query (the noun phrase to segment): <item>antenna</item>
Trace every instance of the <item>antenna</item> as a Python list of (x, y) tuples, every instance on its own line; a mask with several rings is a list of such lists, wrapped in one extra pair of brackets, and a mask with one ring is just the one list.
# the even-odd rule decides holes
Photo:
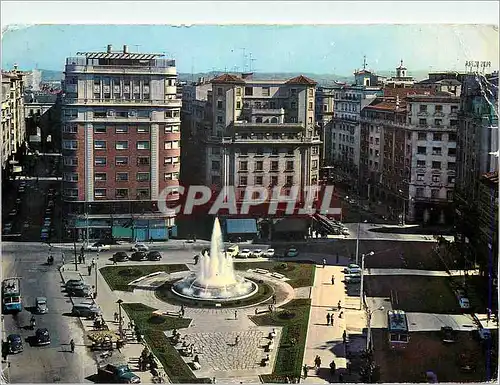
[(366, 70), (367, 63), (366, 62), (366, 55), (364, 55), (363, 60), (363, 70)]
[(247, 67), (246, 62), (246, 57), (247, 57), (245, 53), (246, 52), (246, 48), (240, 48), (238, 49), (242, 50), (242, 68), (243, 72), (245, 72)]
[(136, 51), (138, 54), (139, 50), (139, 47), (142, 45), (136, 44), (133, 46), (136, 47)]
[(257, 59), (252, 58), (252, 54), (250, 52), (250, 72), (252, 72), (253, 64), (253, 62), (257, 60)]

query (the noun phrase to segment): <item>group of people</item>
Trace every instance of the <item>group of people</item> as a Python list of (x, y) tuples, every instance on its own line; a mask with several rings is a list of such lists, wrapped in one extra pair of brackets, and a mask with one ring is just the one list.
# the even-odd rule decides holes
[(156, 370), (158, 366), (155, 360), (155, 358), (152, 352), (149, 352), (147, 348), (144, 348), (138, 361), (139, 370), (142, 371), (146, 371), (148, 367), (149, 366), (150, 371)]

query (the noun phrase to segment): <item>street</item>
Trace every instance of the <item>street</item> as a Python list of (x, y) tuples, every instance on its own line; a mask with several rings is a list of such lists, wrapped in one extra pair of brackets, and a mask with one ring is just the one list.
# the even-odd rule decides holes
[[(31, 317), (30, 307), (34, 305), (34, 301), (37, 296), (43, 296), (47, 297), (49, 313), (42, 315), (36, 315), (36, 327), (46, 327), (49, 331), (51, 339), (51, 344), (45, 347), (30, 346), (29, 342), (24, 342), (24, 352), (16, 355), (9, 355), (8, 359), (11, 364), (8, 374), (9, 381), (15, 383), (78, 383), (85, 382), (85, 377), (95, 372), (95, 362), (83, 346), (83, 333), (78, 319), (63, 314), (71, 312), (71, 301), (61, 290), (61, 277), (56, 265), (60, 264), (61, 255), (54, 254), (57, 262), (52, 266), (45, 266), (48, 251), (48, 247), (39, 243), (3, 243), (2, 250), (3, 278), (14, 276), (22, 277), (21, 286), (24, 310), (15, 317), (9, 314), (4, 316), (4, 338), (11, 333), (20, 334), (24, 341), (35, 333), (27, 327)], [(74, 354), (70, 353), (69, 341), (73, 338), (77, 346)]]

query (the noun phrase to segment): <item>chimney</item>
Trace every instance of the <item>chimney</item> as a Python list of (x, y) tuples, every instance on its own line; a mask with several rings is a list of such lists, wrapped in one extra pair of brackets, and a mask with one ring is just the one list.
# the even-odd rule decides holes
[(107, 53), (112, 53), (112, 45), (108, 44), (110, 45), (107, 45)]
[(123, 52), (124, 54), (128, 54), (129, 53), (128, 51), (128, 47), (127, 45), (123, 45)]

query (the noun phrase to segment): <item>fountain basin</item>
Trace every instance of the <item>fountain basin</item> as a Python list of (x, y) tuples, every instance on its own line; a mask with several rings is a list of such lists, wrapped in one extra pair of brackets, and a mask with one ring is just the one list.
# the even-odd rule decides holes
[(257, 284), (240, 276), (236, 276), (236, 282), (222, 286), (218, 283), (213, 286), (200, 281), (195, 273), (173, 284), (171, 288), (173, 293), (181, 297), (192, 300), (226, 302), (244, 299), (256, 294), (259, 289)]

